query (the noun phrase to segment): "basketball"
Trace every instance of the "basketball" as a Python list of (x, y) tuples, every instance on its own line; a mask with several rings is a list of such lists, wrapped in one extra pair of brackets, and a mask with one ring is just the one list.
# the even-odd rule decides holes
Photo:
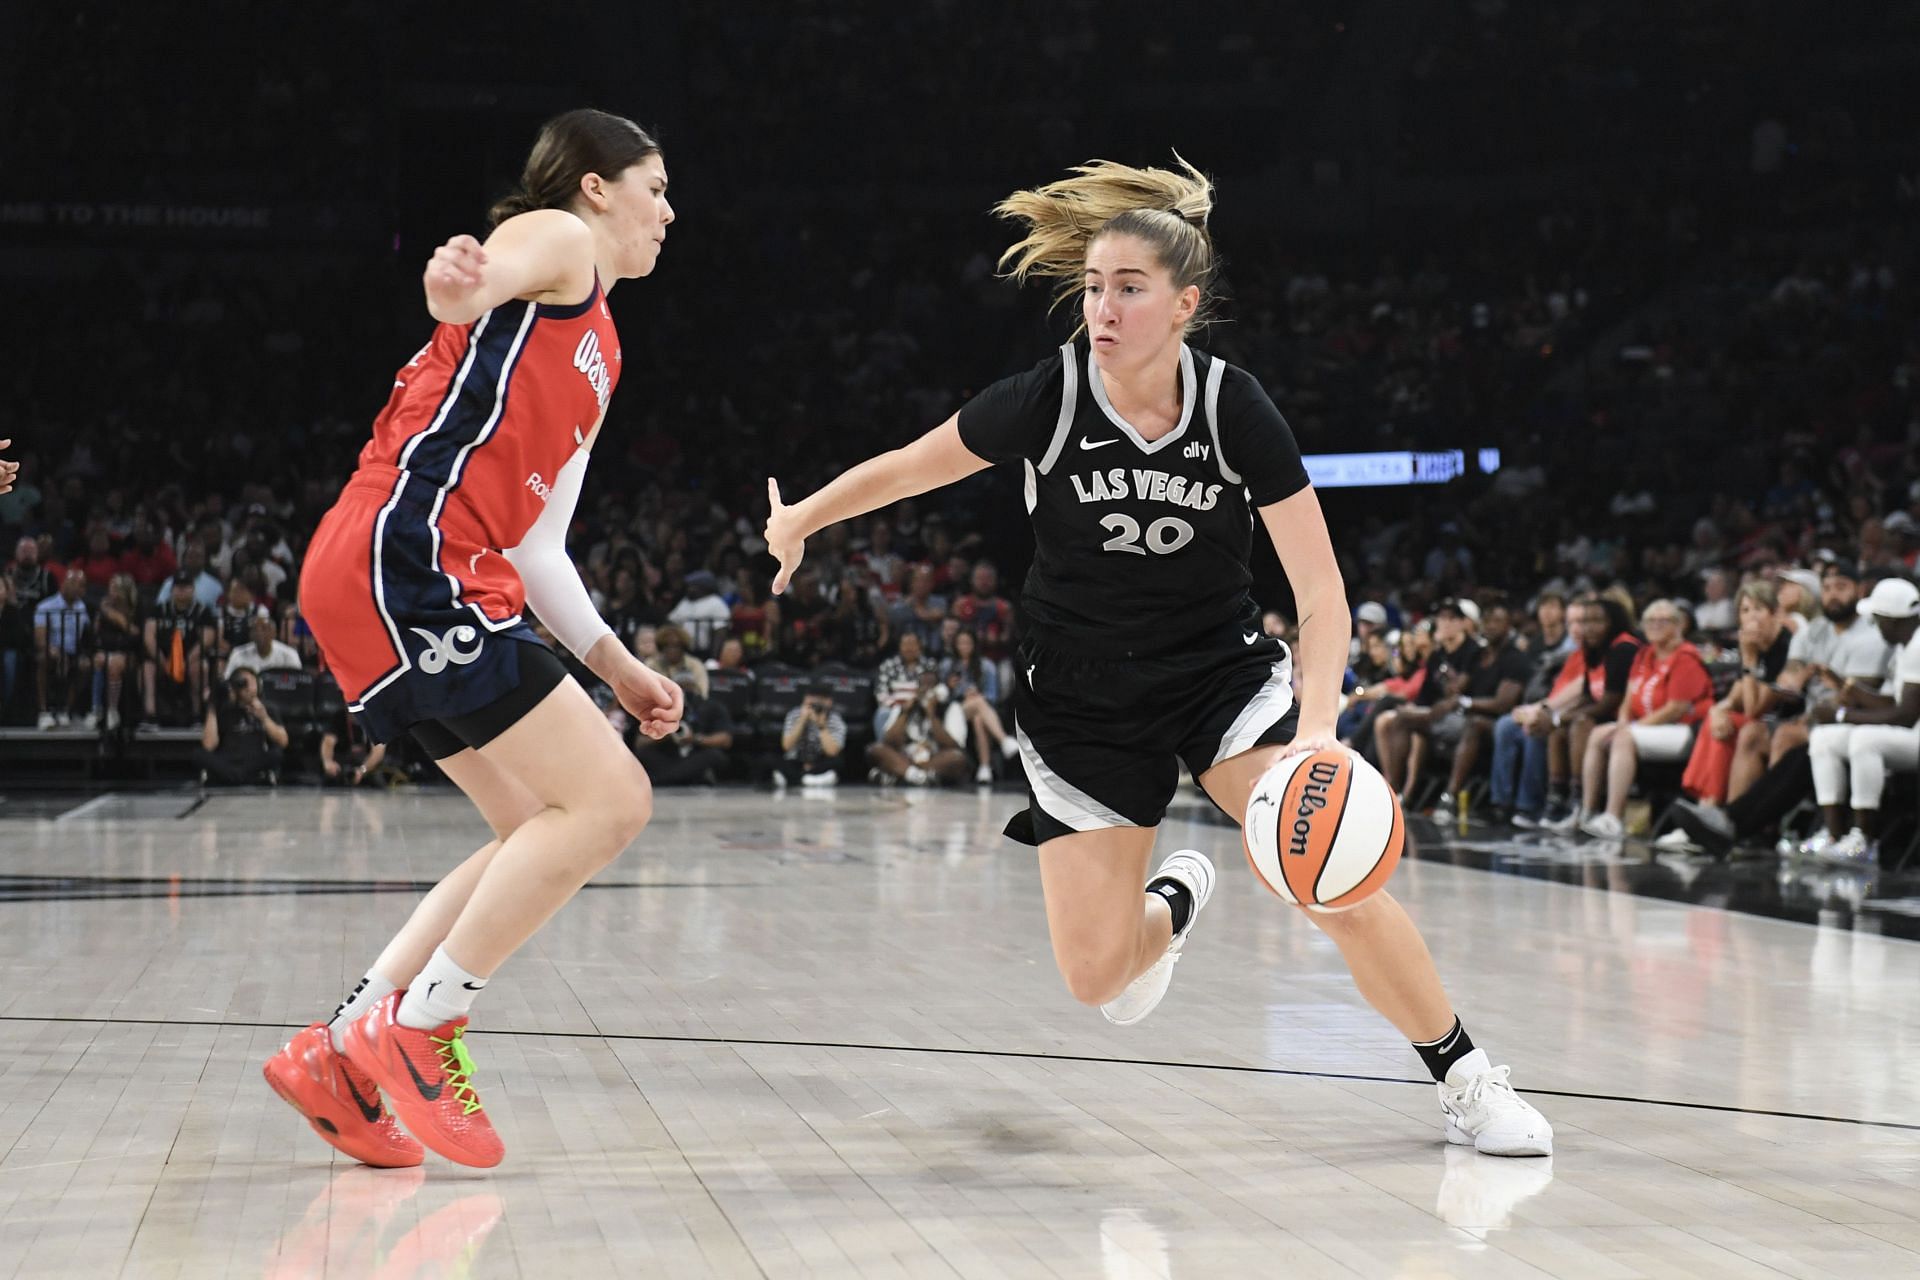
[(1265, 885), (1285, 901), (1320, 911), (1337, 911), (1355, 906), (1383, 887), (1401, 858), (1405, 825), (1399, 802), (1381, 774), (1363, 759), (1347, 750), (1325, 750), (1278, 760), (1260, 779), (1251, 794), (1244, 821), (1243, 843), (1250, 866)]

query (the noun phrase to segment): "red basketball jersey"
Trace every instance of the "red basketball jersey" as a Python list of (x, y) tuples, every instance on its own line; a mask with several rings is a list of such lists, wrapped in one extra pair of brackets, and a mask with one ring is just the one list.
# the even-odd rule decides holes
[(615, 388), (621, 367), (621, 348), (604, 296), (597, 283), (587, 301), (570, 307), (509, 301), (467, 326), (439, 325), (430, 342), (396, 373), (390, 396), (359, 459), (359, 476), (395, 482), (408, 473), (401, 496), (429, 506), (435, 525), (447, 516), (481, 546), (501, 551), (517, 546), (544, 506), (553, 478), (597, 425)]

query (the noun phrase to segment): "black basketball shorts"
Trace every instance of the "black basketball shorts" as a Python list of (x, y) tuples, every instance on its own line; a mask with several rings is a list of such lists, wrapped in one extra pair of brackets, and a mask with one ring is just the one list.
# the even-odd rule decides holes
[(1016, 654), (1015, 733), (1030, 787), (1030, 808), (1007, 825), (1008, 837), (1033, 845), (1076, 832), (1159, 825), (1178, 786), (1182, 761), (1196, 779), (1219, 763), (1262, 744), (1286, 744), (1294, 738), (1299, 715), (1293, 699), (1291, 654), (1284, 643), (1259, 633), (1257, 612), (1174, 652), (1149, 658), (1095, 659), (1028, 640)]

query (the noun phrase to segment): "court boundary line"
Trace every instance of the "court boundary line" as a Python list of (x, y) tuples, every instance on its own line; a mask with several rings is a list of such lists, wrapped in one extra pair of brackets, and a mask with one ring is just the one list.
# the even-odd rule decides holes
[[(1433, 1087), (1434, 1081), (1403, 1077), (1235, 1064), (1128, 1058), (1041, 1051), (762, 1038), (589, 1031), (542, 1031), (479, 1027), (471, 1029), (478, 1035), (563, 1038), (584, 1040), (780, 1048), (809, 1048), (1130, 1066)], [(1574, 1090), (1529, 1087), (1515, 1089), (1522, 1094), (1851, 1125), (1857, 1127), (1920, 1132), (1920, 1123), (1893, 1121)], [(309, 1024), (247, 1021), (0, 1014), (0, 1023), (28, 1022), (93, 1025), (185, 1026), (257, 1030), (302, 1030)]]

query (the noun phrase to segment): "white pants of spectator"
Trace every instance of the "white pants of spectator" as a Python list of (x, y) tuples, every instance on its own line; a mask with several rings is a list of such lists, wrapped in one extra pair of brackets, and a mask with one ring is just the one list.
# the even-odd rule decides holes
[(1683, 724), (1644, 725), (1635, 723), (1629, 725), (1629, 730), (1639, 761), (1655, 763), (1666, 763), (1686, 761), (1692, 749), (1693, 727)]
[(1920, 766), (1920, 731), (1912, 727), (1869, 725), (1827, 724), (1812, 728), (1809, 749), (1817, 803), (1824, 807), (1837, 806), (1849, 799), (1852, 810), (1879, 810), (1889, 769), (1911, 772)]

